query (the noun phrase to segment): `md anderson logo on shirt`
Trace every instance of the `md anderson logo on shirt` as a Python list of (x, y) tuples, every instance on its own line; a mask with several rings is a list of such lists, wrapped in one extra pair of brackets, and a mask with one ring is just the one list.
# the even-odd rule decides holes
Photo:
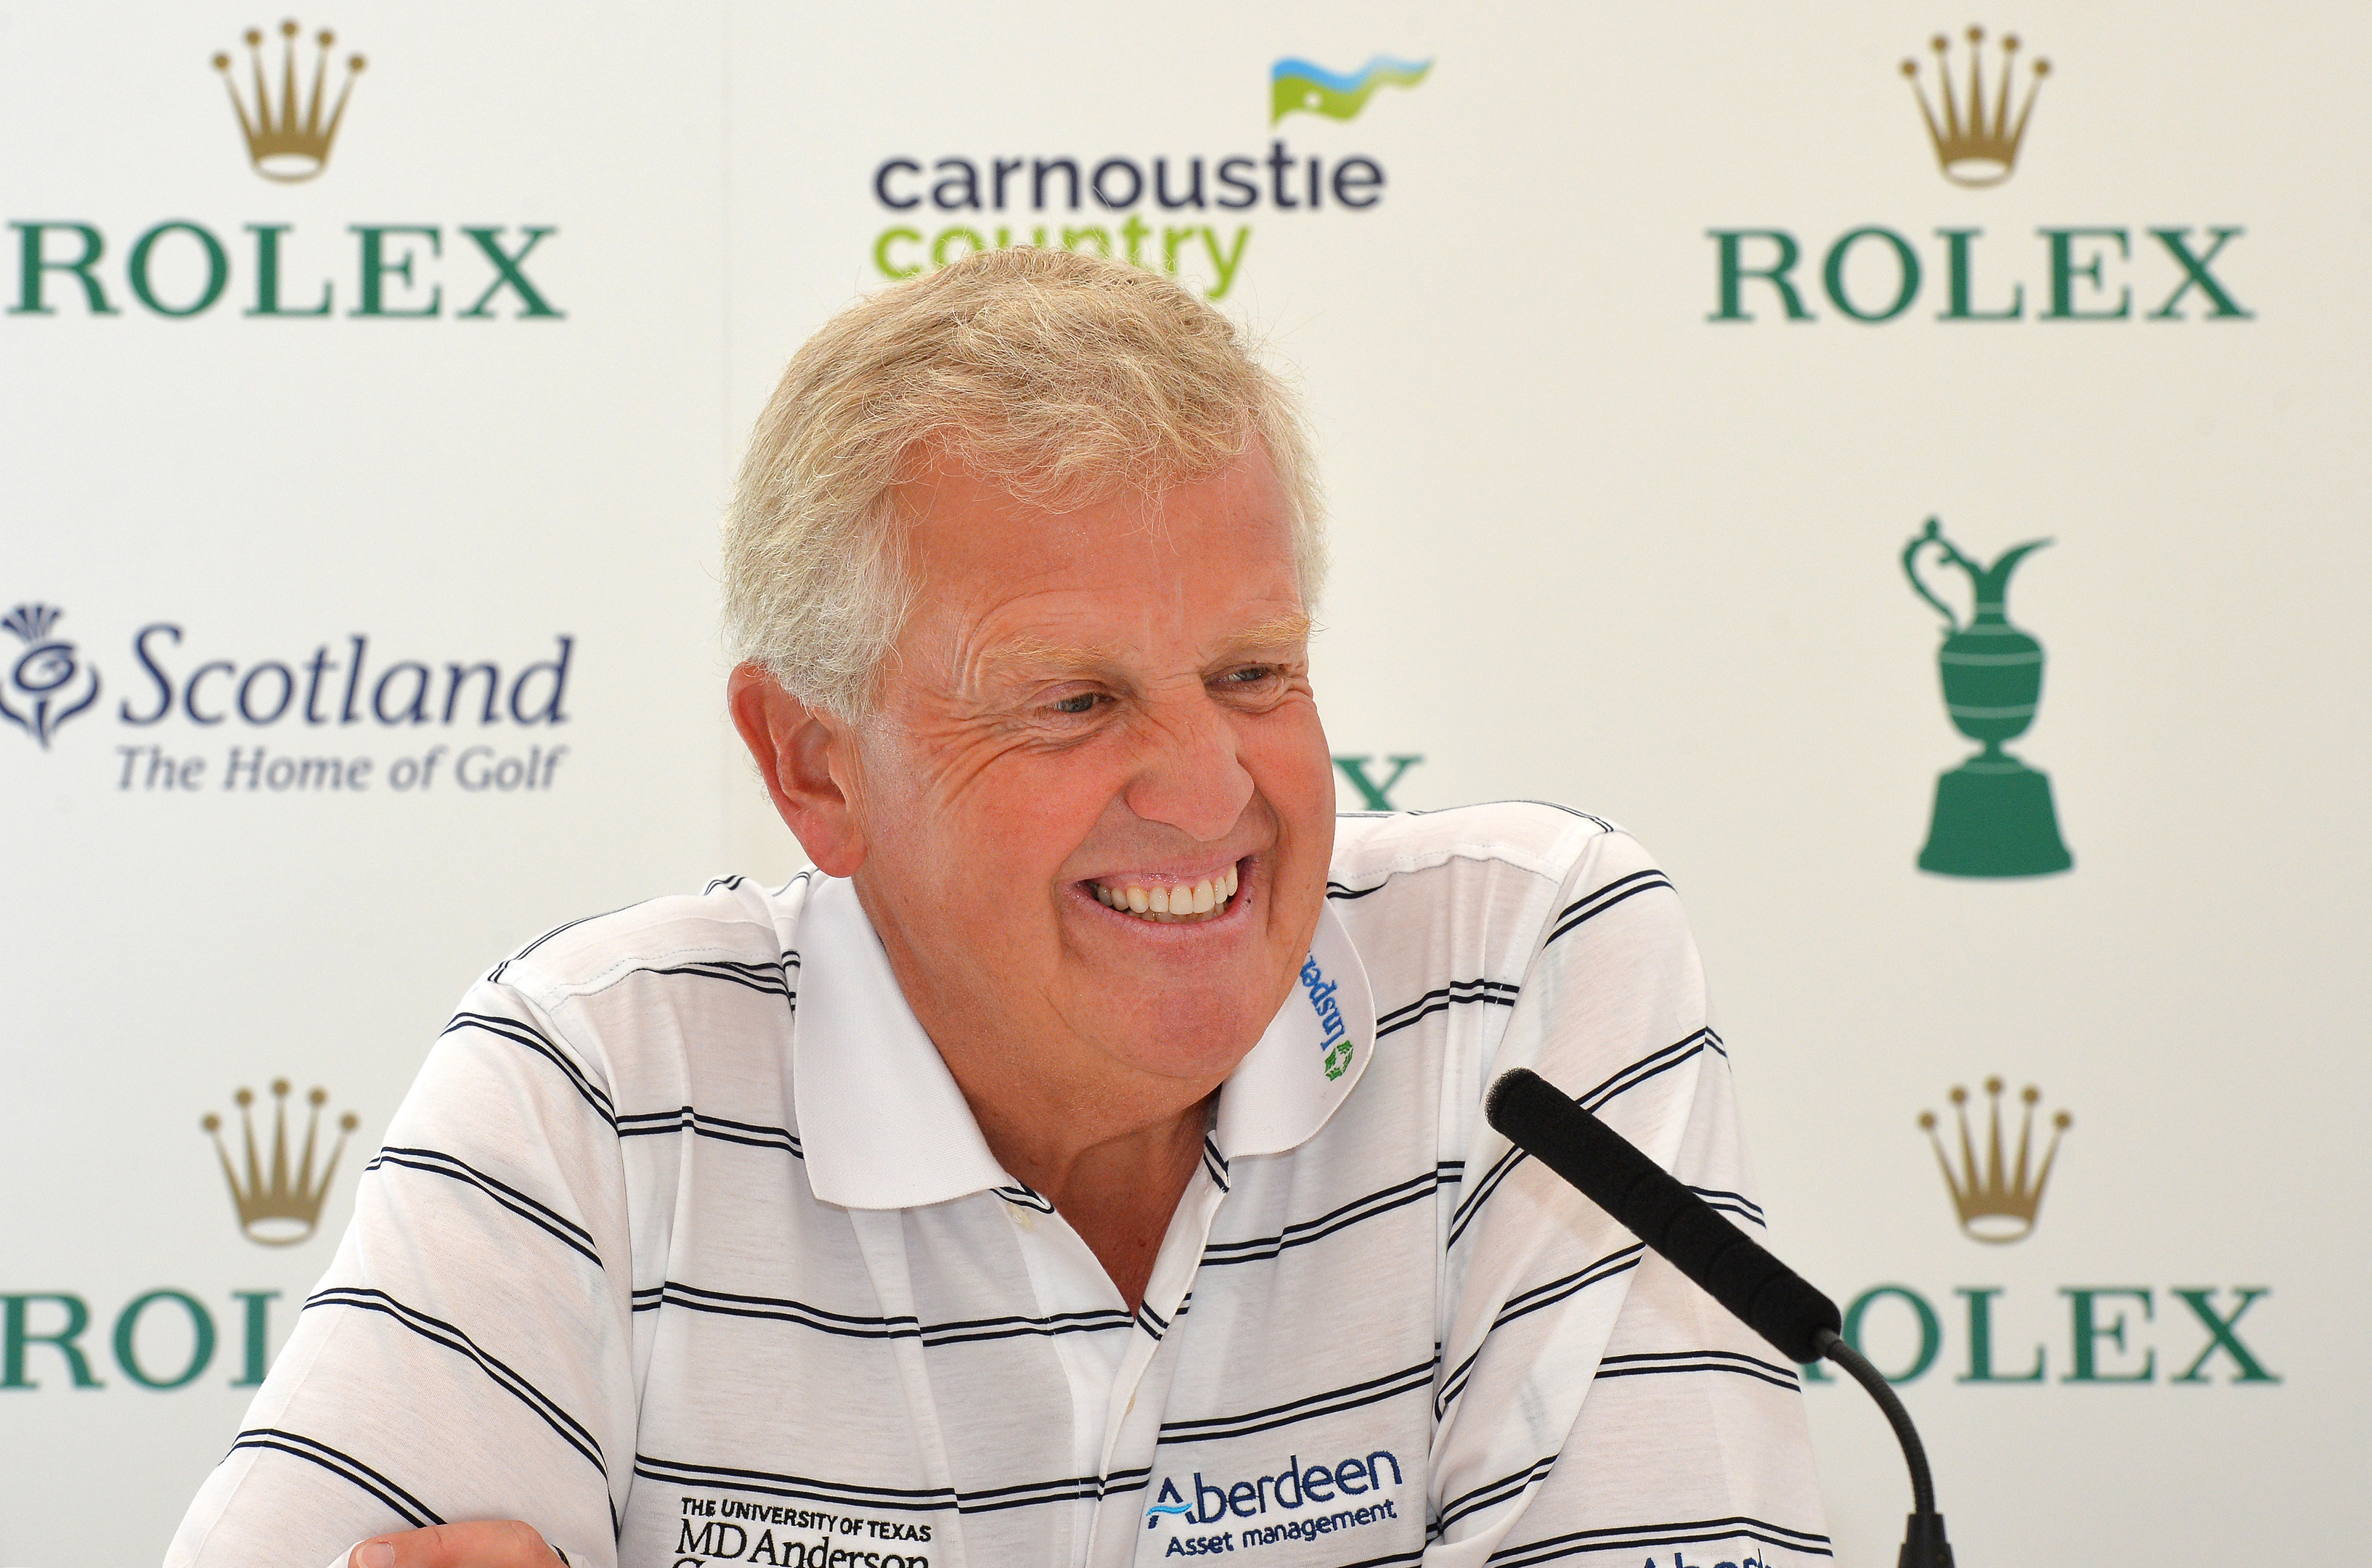
[(683, 1497), (679, 1501), (682, 1517), (671, 1568), (703, 1568), (712, 1561), (769, 1565), (773, 1568), (930, 1568), (930, 1560), (918, 1544), (931, 1541), (934, 1528), (927, 1523), (882, 1519), (727, 1498)]
[(1260, 1520), (1274, 1511), (1295, 1516), (1213, 1533), (1182, 1535), (1170, 1540), (1164, 1556), (1216, 1554), (1295, 1540), (1308, 1539), (1398, 1517), (1397, 1500), (1379, 1495), (1404, 1484), (1396, 1455), (1380, 1450), (1331, 1464), (1304, 1467), (1296, 1454), (1278, 1473), (1230, 1483), (1211, 1483), (1198, 1471), (1192, 1475), (1190, 1503), (1177, 1478), (1165, 1478), (1146, 1516), (1146, 1528), (1156, 1528), (1166, 1517), (1186, 1525), (1206, 1526), (1236, 1520)]

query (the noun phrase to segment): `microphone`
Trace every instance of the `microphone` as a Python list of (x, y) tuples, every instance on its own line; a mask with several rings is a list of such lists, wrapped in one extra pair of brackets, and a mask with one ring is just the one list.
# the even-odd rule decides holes
[(1928, 1459), (1908, 1413), (1881, 1372), (1843, 1341), (1838, 1307), (1588, 1110), (1529, 1069), (1517, 1068), (1499, 1076), (1485, 1097), (1485, 1118), (1509, 1142), (1555, 1172), (1794, 1362), (1804, 1364), (1832, 1360), (1866, 1389), (1882, 1409), (1900, 1441), (1911, 1476), (1913, 1504), (1897, 1568), (1953, 1568), (1952, 1553), (1935, 1501)]

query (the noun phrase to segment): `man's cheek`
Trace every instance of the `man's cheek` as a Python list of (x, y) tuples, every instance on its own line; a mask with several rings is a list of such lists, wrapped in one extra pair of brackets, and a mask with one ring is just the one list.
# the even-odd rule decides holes
[(1045, 759), (1010, 737), (968, 737), (932, 752), (926, 786), (917, 792), (917, 805), (936, 818), (966, 817), (987, 821), (1044, 795), (1052, 781), (1043, 776)]
[(1255, 773), (1266, 794), (1293, 826), (1300, 827), (1320, 819), (1331, 822), (1334, 808), (1333, 766), (1321, 728), (1312, 712), (1265, 728), (1254, 741)]

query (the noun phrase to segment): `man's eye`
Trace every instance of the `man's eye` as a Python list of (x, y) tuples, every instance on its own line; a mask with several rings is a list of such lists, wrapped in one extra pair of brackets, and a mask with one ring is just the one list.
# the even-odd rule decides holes
[(1089, 692), (1076, 694), (1056, 700), (1052, 705), (1055, 712), (1067, 714), (1083, 714), (1092, 711), (1099, 700), (1099, 694)]
[(1227, 682), (1240, 684), (1257, 683), (1273, 678), (1277, 673), (1275, 666), (1250, 666), (1232, 670), (1221, 679)]

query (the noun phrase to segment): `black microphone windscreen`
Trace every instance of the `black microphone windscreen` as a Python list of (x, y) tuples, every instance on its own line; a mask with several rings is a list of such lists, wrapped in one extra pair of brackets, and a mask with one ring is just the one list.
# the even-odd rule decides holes
[(1820, 1359), (1819, 1335), (1838, 1330), (1842, 1318), (1836, 1305), (1718, 1214), (1708, 1203), (1576, 1101), (1527, 1068), (1502, 1074), (1486, 1096), (1485, 1117), (1504, 1136), (1561, 1176), (1792, 1360), (1808, 1365)]

